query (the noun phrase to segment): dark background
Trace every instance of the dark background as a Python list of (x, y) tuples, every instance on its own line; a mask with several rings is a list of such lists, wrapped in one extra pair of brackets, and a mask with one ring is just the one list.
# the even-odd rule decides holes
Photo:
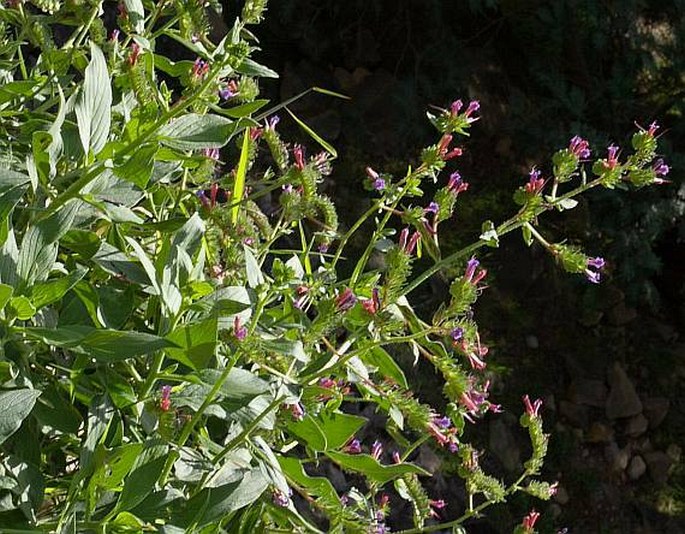
[[(634, 191), (592, 191), (575, 210), (540, 221), (547, 237), (582, 243), (589, 255), (602, 255), (609, 261), (608, 274), (599, 288), (559, 271), (541, 248), (525, 248), (519, 236), (507, 236), (499, 249), (482, 256), (491, 286), (478, 303), (477, 316), (485, 343), (491, 347), (489, 365), (495, 384), (495, 401), (505, 405), (506, 415), (484, 421), (468, 431), (490, 451), (485, 467), (509, 481), (528, 451), (516, 421), (522, 393), (545, 398), (545, 426), (552, 435), (545, 477), (559, 480), (563, 489), (551, 504), (518, 498), (471, 525), (473, 531), (509, 532), (532, 505), (543, 511), (542, 532), (552, 532), (567, 526), (570, 532), (682, 532), (685, 507), (685, 469), (680, 458), (685, 436), (685, 337), (685, 221), (684, 157), (685, 3), (680, 1), (402, 0), (278, 0), (270, 3), (266, 21), (257, 31), (263, 49), (256, 58), (282, 75), (262, 88), (275, 103), (315, 85), (350, 95), (350, 101), (310, 94), (291, 108), (337, 149), (340, 155), (326, 188), (338, 205), (343, 224), (350, 224), (367, 205), (363, 168), (368, 164), (381, 171), (402, 173), (436, 137), (424, 115), (430, 105), (445, 107), (456, 98), (480, 100), (482, 119), (475, 124), (457, 166), (472, 188), (461, 198), (456, 217), (441, 237), (447, 252), (476, 238), (483, 219), (502, 220), (515, 211), (511, 196), (534, 164), (549, 174), (551, 155), (577, 134), (589, 139), (595, 155), (603, 157), (612, 141), (629, 152), (630, 137), (637, 127), (658, 120), (661, 125), (660, 151), (671, 166), (671, 184)], [(448, 459), (440, 458), (442, 474), (430, 489), (450, 502), (445, 518), (461, 515), (461, 489)], [(642, 414), (609, 419), (606, 409), (608, 393), (617, 388), (635, 389), (643, 404)], [(442, 288), (434, 283), (417, 299), (427, 311), (439, 301)], [(426, 369), (418, 369), (422, 396), (439, 389), (434, 376)], [(617, 361), (626, 378), (618, 383), (607, 374)], [(238, 6), (226, 1), (224, 18), (230, 22)], [(284, 119), (281, 126), (296, 138), (298, 131)], [(406, 525), (400, 513), (389, 522), (397, 527)]]

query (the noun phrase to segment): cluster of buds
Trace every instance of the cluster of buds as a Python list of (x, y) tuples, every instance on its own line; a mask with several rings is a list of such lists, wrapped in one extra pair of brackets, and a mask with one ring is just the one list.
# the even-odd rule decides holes
[(213, 183), (209, 189), (199, 190), (195, 193), (200, 202), (205, 209), (210, 210), (214, 209), (217, 204), (225, 204), (230, 196), (230, 192), (220, 187), (217, 183)]
[(288, 494), (284, 493), (284, 492), (277, 489), (274, 489), (272, 493), (272, 502), (277, 506), (285, 508), (289, 506), (291, 501), (290, 497), (292, 496), (292, 490), (288, 489)]
[(131, 43), (131, 50), (127, 60), (130, 66), (135, 66), (137, 63), (142, 50), (140, 46), (135, 42)]
[(438, 130), (444, 133), (449, 132), (454, 132), (466, 134), (466, 129), (473, 123), (481, 118), (473, 115), (480, 109), (480, 103), (476, 100), (471, 101), (463, 112), (464, 103), (459, 99), (452, 102), (448, 109), (442, 109), (440, 114), (436, 116), (429, 113), (428, 117)]
[(447, 190), (455, 196), (462, 192), (468, 190), (469, 184), (463, 181), (461, 176), (459, 172), (455, 170), (450, 176), (447, 186)]
[(588, 141), (584, 139), (579, 136), (575, 136), (570, 140), (569, 147), (569, 151), (580, 160), (586, 160), (591, 156), (591, 152)]
[(295, 162), (295, 167), (300, 170), (304, 169), (306, 164), (305, 161), (304, 149), (302, 145), (296, 144), (293, 148), (292, 153), (293, 151), (293, 155)]
[(534, 510), (533, 510), (524, 517), (522, 521), (519, 529), (516, 531), (521, 534), (532, 534), (535, 532), (534, 527), (540, 516), (540, 513)]
[(302, 421), (306, 414), (306, 412), (303, 406), (299, 401), (294, 403), (285, 405), (286, 409), (291, 412), (292, 418), (296, 421)]
[(575, 173), (581, 160), (585, 160), (589, 158), (591, 154), (588, 141), (579, 136), (575, 136), (570, 140), (568, 148), (558, 151), (553, 157), (553, 170), (556, 183), (561, 183), (569, 181)]
[(444, 134), (440, 140), (437, 146), (438, 150), (438, 154), (443, 161), (448, 161), (463, 154), (463, 149), (459, 147), (451, 147), (453, 136), (449, 134)]
[(605, 260), (600, 257), (588, 257), (580, 250), (574, 247), (563, 244), (553, 244), (546, 247), (567, 272), (577, 274), (584, 274), (588, 280), (592, 283), (598, 284), (601, 279), (601, 274), (606, 264)]

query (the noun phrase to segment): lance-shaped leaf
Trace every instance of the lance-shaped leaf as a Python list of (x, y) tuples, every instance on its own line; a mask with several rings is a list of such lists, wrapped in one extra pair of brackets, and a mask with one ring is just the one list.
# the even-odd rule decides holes
[(26, 418), (33, 408), (36, 400), (40, 395), (41, 391), (30, 389), (21, 389), (16, 390), (0, 392), (0, 445), (19, 428), (23, 420)]
[(94, 155), (100, 152), (106, 143), (110, 131), (111, 119), (112, 94), (109, 75), (104, 55), (98, 46), (91, 42), (91, 60), (85, 71), (85, 79), (75, 105), (75, 110), (81, 143), (87, 155), (91, 148)]

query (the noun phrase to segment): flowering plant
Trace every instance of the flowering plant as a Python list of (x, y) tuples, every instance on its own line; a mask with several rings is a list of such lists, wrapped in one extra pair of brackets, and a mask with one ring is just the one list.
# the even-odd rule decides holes
[[(102, 3), (91, 4), (89, 13), (55, 1), (19, 1), (2, 8), (4, 77), (0, 99), (5, 114), (0, 189), (0, 332), (3, 350), (0, 356), (0, 524), (24, 532), (174, 532), (275, 531), (386, 532), (393, 503), (388, 491), (412, 504), (414, 525), (405, 534), (455, 528), (518, 490), (548, 500), (557, 486), (538, 479), (547, 446), (539, 402), (525, 397), (521, 424), (529, 433), (533, 451), (520, 476), (508, 484), (486, 473), (480, 465), (481, 452), (463, 436), (465, 427), (502, 408), (490, 399), (486, 340), (481, 340), (472, 307), (485, 288), (487, 272), (475, 255), (481, 247), (497, 247), (502, 236), (520, 228), (527, 243), (538, 240), (565, 269), (599, 283), (604, 259), (586, 256), (575, 244), (546, 242), (537, 221), (547, 211), (573, 209), (576, 196), (595, 186), (613, 188), (661, 183), (669, 168), (656, 157), (656, 124), (632, 137), (634, 153), (620, 161), (616, 146), (592, 166), (596, 178), (588, 179), (582, 166), (591, 156), (587, 142), (577, 137), (554, 157), (549, 179), (536, 168), (514, 196), (520, 210), (498, 226), (487, 220), (476, 243), (442, 257), (439, 225), (451, 219), (469, 185), (452, 166), (463, 153), (454, 136), (465, 136), (478, 118), (479, 104), (458, 102), (428, 117), (438, 130), (436, 143), (422, 150), (419, 163), (400, 178), (366, 169), (375, 200), (350, 228), (340, 229), (334, 203), (318, 190), (337, 152), (282, 104), (269, 109), (259, 95), (258, 80), (276, 73), (250, 59), (257, 43), (249, 27), (261, 21), (266, 1), (247, 0), (229, 33), (216, 44), (208, 36), (207, 6), (193, 2), (121, 3), (114, 32), (100, 18)], [(423, 481), (432, 474), (415, 462), (418, 448), (429, 444), (454, 459), (469, 499), (463, 511), (426, 491)], [(444, 411), (419, 400), (394, 353), (404, 345), (443, 376)], [(464, 270), (451, 282), (448, 299), (428, 318), (415, 312), (410, 295), (433, 275), (455, 265)], [(277, 112), (284, 112), (324, 150), (313, 155), (280, 139)], [(370, 405), (385, 415), (385, 433), (373, 440), (359, 438), (368, 422), (356, 408)], [(349, 241), (369, 221), (375, 226), (359, 258), (345, 257)], [(182, 44), (193, 59), (172, 61), (157, 49), (162, 36)], [(355, 485), (340, 491), (320, 473), (324, 467), (356, 474)], [(426, 181), (444, 184), (427, 203), (421, 188)], [(413, 273), (416, 256), (425, 254), (434, 261), (420, 273)], [(538, 516), (532, 511), (518, 528), (530, 533)], [(373, 253), (384, 256), (381, 270), (368, 267)]]

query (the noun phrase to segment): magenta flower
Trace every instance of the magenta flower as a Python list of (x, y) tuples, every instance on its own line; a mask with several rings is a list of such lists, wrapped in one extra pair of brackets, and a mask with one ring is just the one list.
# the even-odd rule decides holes
[(467, 263), (464, 276), (465, 280), (475, 286), (487, 275), (487, 270), (482, 268), (477, 271), (480, 264), (478, 260), (473, 256)]
[(166, 412), (170, 410), (171, 404), (171, 400), (170, 398), (172, 387), (167, 385), (161, 387), (161, 397), (159, 405), (160, 410)]
[(450, 109), (450, 113), (454, 116), (458, 115), (459, 112), (463, 106), (463, 103), (461, 99), (459, 99), (451, 103)]
[(658, 158), (654, 163), (652, 168), (655, 174), (655, 178), (654, 178), (653, 182), (657, 184), (661, 184), (667, 182), (661, 177), (668, 175), (670, 171), (670, 167), (666, 164), (662, 158)]
[(452, 143), (453, 136), (449, 134), (444, 134), (440, 140), (438, 144), (438, 153), (443, 161), (447, 161), (454, 158), (462, 155), (463, 151), (461, 148), (457, 147), (450, 149), (451, 141)]
[(651, 123), (647, 132), (648, 134), (649, 135), (653, 137), (656, 132), (660, 127), (656, 121), (655, 121)]
[(291, 413), (294, 420), (299, 421), (303, 420), (306, 414), (305, 410), (301, 403), (299, 402), (293, 404), (287, 405), (287, 406)]
[(121, 32), (117, 29), (115, 29), (111, 32), (109, 40), (112, 42), (118, 42), (120, 33)]
[(472, 114), (480, 109), (480, 105), (479, 101), (475, 100), (474, 100), (469, 103), (469, 105), (464, 113), (464, 115), (467, 119), (469, 123), (474, 122), (479, 119), (475, 117), (473, 119), (471, 116)]
[(392, 457), (393, 461), (395, 464), (399, 464), (402, 463), (401, 457), (399, 452), (395, 450), (394, 452), (393, 450)]
[(539, 194), (542, 190), (545, 182), (543, 178), (540, 178), (541, 171), (534, 168), (529, 172), (529, 182), (525, 186), (525, 190), (528, 194), (533, 195)]
[(371, 456), (377, 461), (379, 461), (383, 453), (383, 448), (382, 444), (379, 440), (375, 440), (372, 445), (371, 450)]
[(586, 159), (590, 157), (591, 153), (588, 141), (578, 136), (574, 136), (571, 140), (569, 145), (569, 149), (574, 155), (580, 159)]
[(293, 153), (295, 160), (295, 165), (299, 170), (303, 170), (305, 166), (304, 155), (304, 149), (301, 145), (297, 144), (293, 147)]
[(522, 399), (523, 400), (526, 412), (531, 418), (535, 418), (539, 417), (539, 413), (543, 403), (541, 399), (536, 399), (532, 403), (528, 395), (524, 395)]
[(430, 514), (431, 517), (438, 518), (440, 517), (438, 511), (443, 509), (448, 505), (443, 499), (434, 500), (430, 499), (429, 504), (431, 509)]
[(348, 286), (344, 291), (337, 296), (335, 300), (335, 305), (338, 312), (343, 312), (347, 311), (353, 307), (357, 303), (357, 298)]
[(368, 313), (372, 315), (376, 314), (380, 307), (380, 302), (379, 291), (377, 287), (372, 290), (372, 298), (362, 301), (362, 306)]
[(359, 454), (362, 452), (361, 445), (360, 441), (354, 437), (348, 444), (343, 447), (343, 451), (348, 454)]
[(191, 73), (194, 78), (202, 78), (208, 73), (209, 69), (209, 64), (203, 60), (198, 57), (195, 61), (191, 70)]
[(399, 243), (399, 247), (408, 255), (412, 255), (418, 242), (420, 238), (420, 235), (418, 231), (414, 232), (409, 238), (409, 228), (405, 228), (400, 232)]
[(532, 510), (528, 515), (523, 518), (521, 525), (526, 533), (532, 532), (535, 524), (540, 516), (540, 513), (534, 510)]
[(469, 186), (469, 184), (463, 181), (459, 172), (455, 171), (450, 176), (447, 186), (448, 190), (455, 195), (467, 190)]
[(612, 144), (607, 148), (608, 156), (604, 164), (610, 170), (612, 170), (618, 166), (618, 158), (617, 158), (619, 147)]

